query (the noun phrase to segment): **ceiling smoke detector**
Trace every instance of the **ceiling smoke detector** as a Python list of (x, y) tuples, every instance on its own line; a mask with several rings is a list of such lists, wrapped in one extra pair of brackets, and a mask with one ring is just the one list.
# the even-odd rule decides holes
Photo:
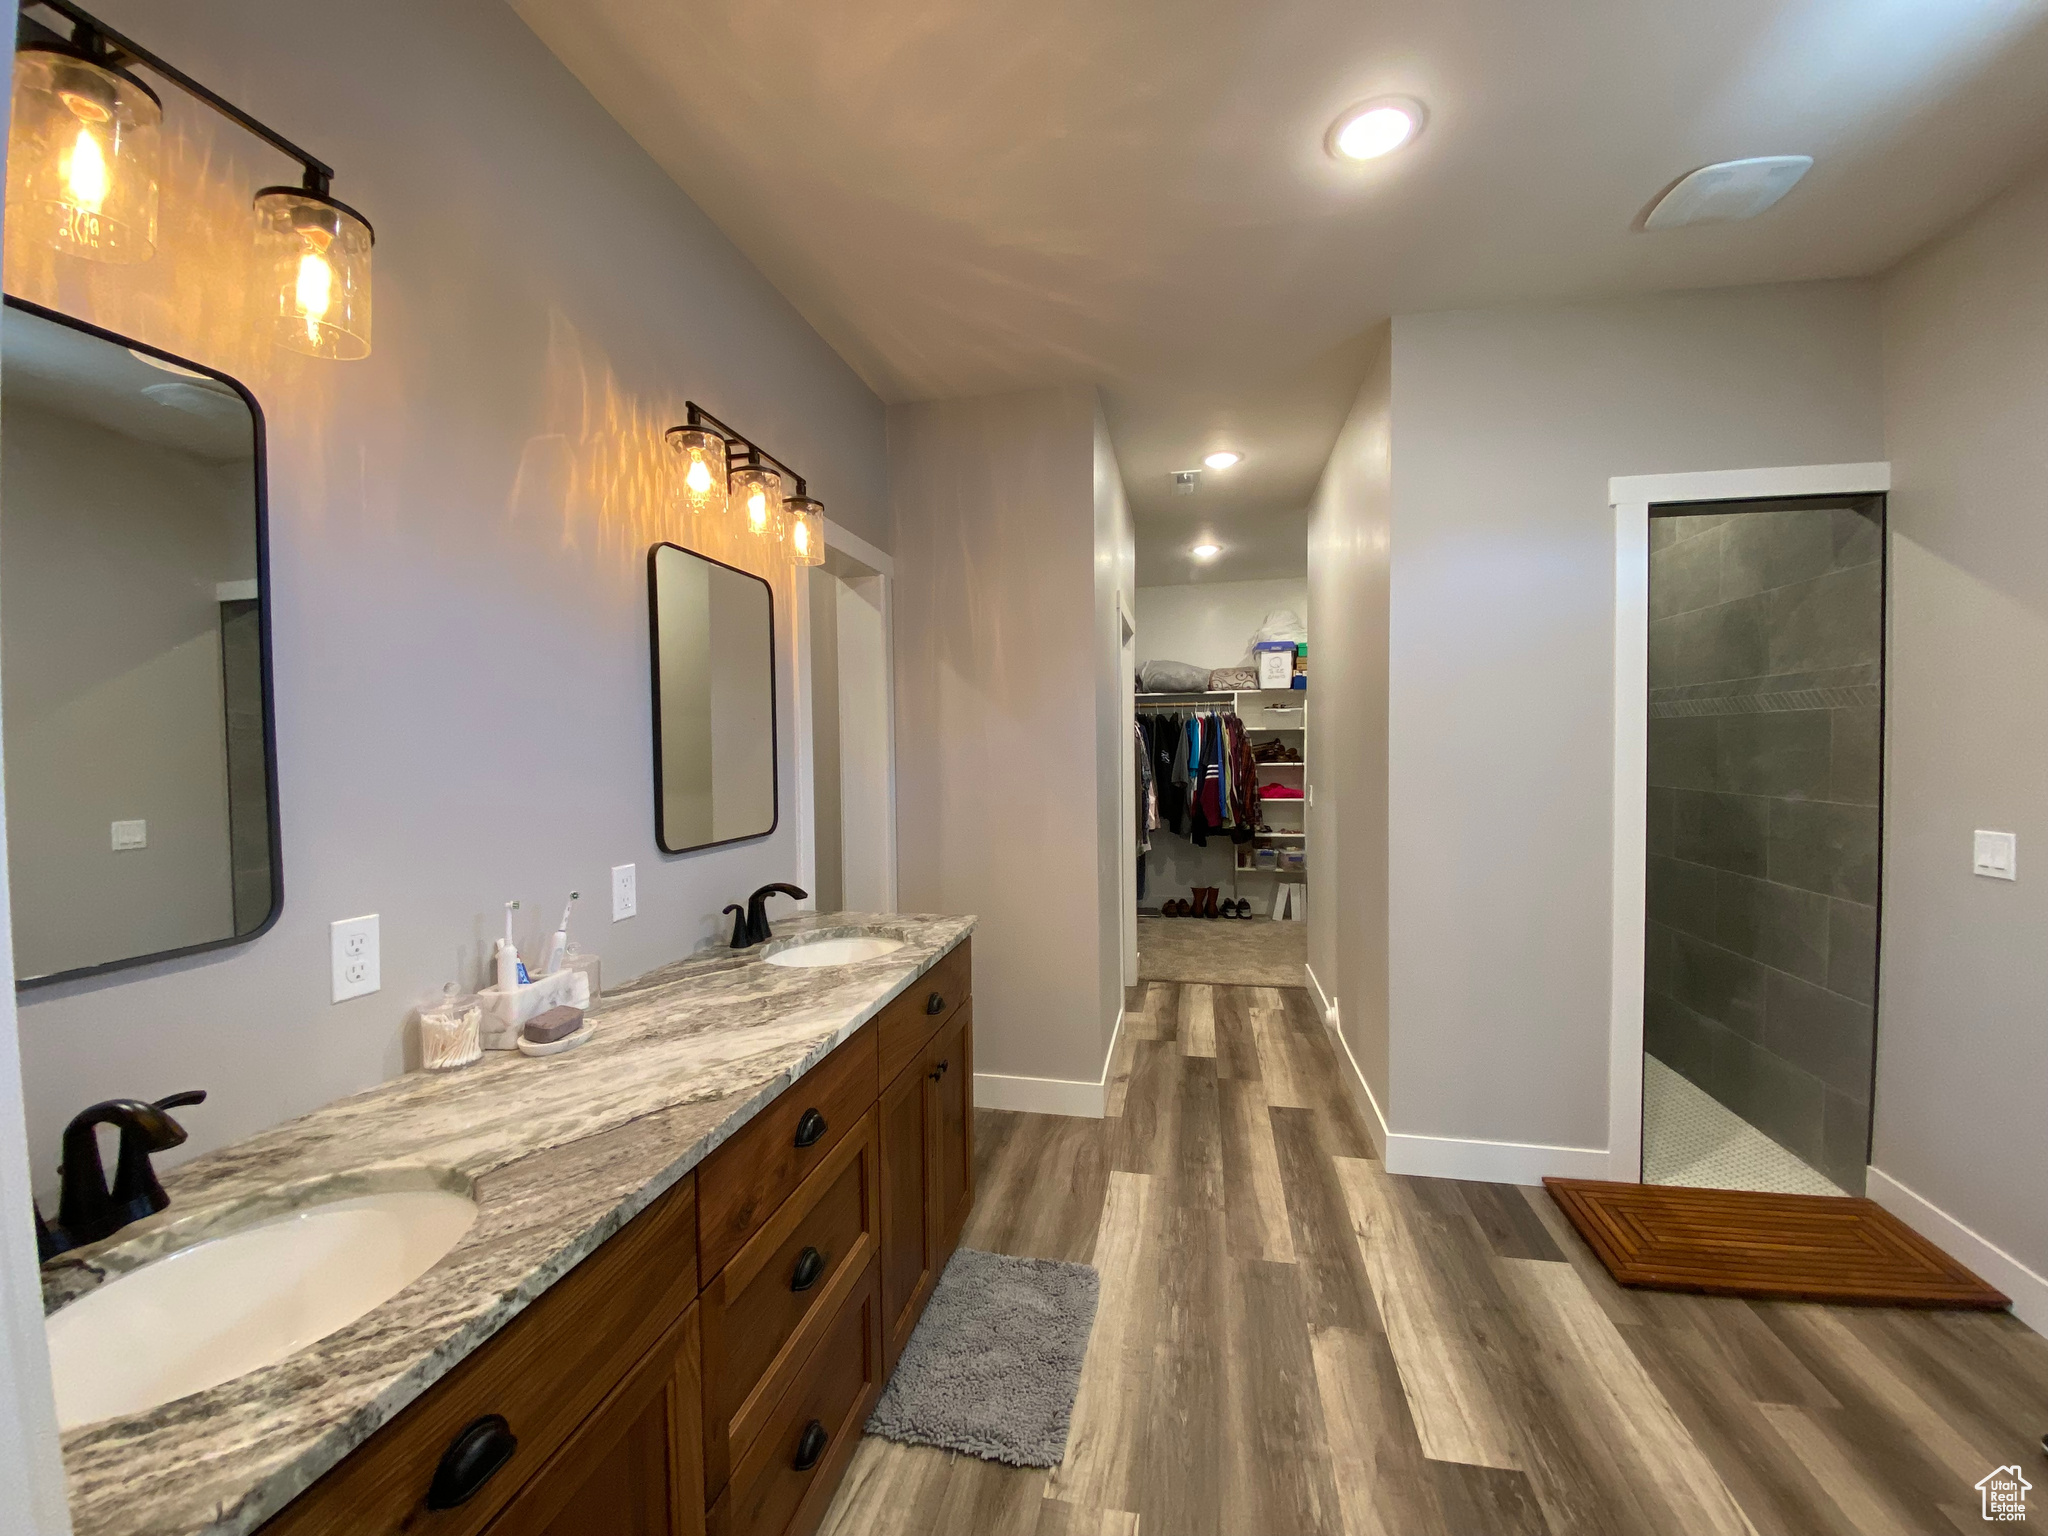
[(1197, 470), (1175, 472), (1173, 476), (1175, 495), (1193, 496), (1198, 491), (1202, 472)]
[(1713, 164), (1697, 169), (1677, 182), (1654, 203), (1644, 221), (1645, 229), (1665, 229), (1696, 223), (1738, 221), (1756, 217), (1782, 199), (1813, 166), (1813, 158), (1802, 154), (1751, 158)]

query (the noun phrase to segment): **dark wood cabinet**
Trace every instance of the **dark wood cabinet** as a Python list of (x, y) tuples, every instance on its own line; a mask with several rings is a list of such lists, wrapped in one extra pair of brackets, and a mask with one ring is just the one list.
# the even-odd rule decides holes
[[(958, 1240), (974, 1198), (971, 952), (964, 941), (671, 1189), (266, 1525), (261, 1536), (723, 1536), (809, 1536), (822, 1520), (871, 1410)], [(467, 1435), (517, 1438), (508, 1455), (476, 1457), (475, 1487), (454, 1507), (427, 1508), (437, 1469)]]
[(487, 1536), (700, 1536), (705, 1532), (700, 1455), (699, 1308), (693, 1305), (684, 1318), (518, 1493), (488, 1529)]

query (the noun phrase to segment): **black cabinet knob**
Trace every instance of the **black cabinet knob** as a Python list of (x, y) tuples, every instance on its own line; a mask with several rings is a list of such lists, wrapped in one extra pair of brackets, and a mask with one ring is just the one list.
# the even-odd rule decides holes
[(941, 993), (934, 991), (929, 995), (925, 1010), (928, 1015), (936, 1015), (944, 1011), (945, 1005), (945, 999)]
[(792, 1466), (797, 1472), (806, 1472), (813, 1469), (822, 1458), (830, 1437), (821, 1421), (813, 1419), (806, 1426), (798, 1442)]
[(807, 1108), (800, 1118), (795, 1130), (794, 1145), (800, 1149), (811, 1147), (824, 1137), (828, 1129), (827, 1121), (816, 1108)]
[(479, 1492), (516, 1452), (518, 1441), (504, 1416), (493, 1414), (478, 1418), (463, 1429), (448, 1446), (436, 1468), (426, 1499), (427, 1510), (438, 1511), (457, 1508)]
[(808, 1290), (817, 1282), (827, 1266), (827, 1258), (814, 1246), (806, 1246), (798, 1256), (791, 1276), (790, 1289), (798, 1293)]

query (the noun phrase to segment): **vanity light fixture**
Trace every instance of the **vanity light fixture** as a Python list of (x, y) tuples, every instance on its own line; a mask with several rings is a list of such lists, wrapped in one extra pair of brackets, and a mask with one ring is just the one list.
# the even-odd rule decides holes
[[(713, 511), (730, 508), (741, 517), (746, 531), (775, 546), (786, 547), (793, 565), (821, 565), (824, 558), (824, 506), (809, 495), (805, 479), (786, 464), (690, 400), (685, 423), (668, 429), (664, 436), (680, 465), (683, 504), (694, 510)], [(793, 494), (784, 496), (784, 483), (794, 484)]]
[[(349, 360), (370, 352), (371, 251), (375, 236), (367, 218), (331, 196), (332, 168), (127, 37), (107, 27), (71, 0), (19, 0), (7, 211), (39, 239), (68, 254), (106, 262), (140, 262), (154, 254), (161, 158), (161, 100), (133, 71), (144, 66), (301, 165), (302, 185), (266, 187), (254, 196), (258, 243), (275, 285), (275, 342), (316, 357)], [(70, 23), (70, 37), (26, 14), (36, 8), (51, 12)]]
[(1420, 134), (1428, 118), (1422, 103), (1409, 97), (1389, 96), (1367, 100), (1346, 110), (1329, 129), (1325, 142), (1329, 153), (1340, 160), (1361, 161), (1380, 158), (1412, 142)]
[(665, 440), (674, 459), (681, 504), (687, 511), (700, 516), (716, 516), (726, 510), (729, 467), (726, 439), (717, 432), (706, 427), (678, 426), (667, 430)]
[(1229, 450), (1220, 450), (1206, 455), (1203, 462), (1207, 468), (1219, 471), (1226, 470), (1241, 462), (1241, 455)]

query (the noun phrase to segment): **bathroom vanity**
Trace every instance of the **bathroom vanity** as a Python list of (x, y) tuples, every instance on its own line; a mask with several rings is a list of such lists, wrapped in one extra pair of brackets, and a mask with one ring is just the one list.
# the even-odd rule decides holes
[[(820, 1522), (872, 1406), (954, 1247), (973, 1201), (971, 919), (800, 915), (760, 950), (705, 953), (628, 984), (593, 1008), (594, 1040), (566, 1056), (534, 1061), (501, 1052), (448, 1077), (413, 1074), (196, 1161), (167, 1176), (172, 1208), (105, 1245), (66, 1256), (44, 1271), (53, 1304), (260, 1213), (411, 1181), (466, 1189), (476, 1222), (422, 1277), (341, 1330), (275, 1363), (144, 1412), (69, 1429), (64, 1440), (78, 1536), (264, 1531), (269, 1536), (419, 1532), (447, 1536), (655, 1536), (807, 1534)], [(901, 944), (892, 953), (836, 965), (792, 965), (806, 945), (878, 935)]]

